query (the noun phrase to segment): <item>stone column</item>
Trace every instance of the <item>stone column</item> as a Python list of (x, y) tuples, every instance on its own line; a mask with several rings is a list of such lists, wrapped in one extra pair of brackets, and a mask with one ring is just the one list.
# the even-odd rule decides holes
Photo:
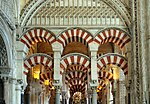
[(92, 104), (97, 104), (97, 94), (96, 90), (98, 85), (98, 75), (97, 70), (98, 72), (97, 67), (97, 57), (98, 45), (97, 44), (93, 42), (94, 43), (90, 43), (89, 45), (91, 54), (91, 78), (90, 87), (92, 87)]
[(9, 103), (12, 104), (16, 104), (16, 90), (15, 92), (16, 86), (16, 79), (12, 78), (10, 80), (10, 89), (8, 89), (10, 92), (10, 99)]
[[(144, 0), (139, 0), (139, 13), (138, 17), (139, 15), (139, 34), (140, 44), (139, 48), (140, 52), (139, 56), (141, 60), (139, 61), (141, 61), (140, 64), (141, 74), (142, 84), (141, 82), (142, 86), (142, 104), (149, 104), (149, 100), (148, 85), (148, 75), (149, 77), (148, 70), (149, 70), (148, 66), (149, 62), (148, 63), (146, 62), (148, 58), (147, 57), (147, 51), (148, 53), (147, 49), (148, 51), (147, 47), (148, 45), (146, 43), (146, 39), (148, 32), (149, 34), (148, 28), (145, 28), (148, 26), (146, 26), (149, 19), (149, 18), (148, 16), (148, 21), (146, 16), (147, 10), (149, 8), (146, 8), (147, 4), (145, 3), (149, 3), (148, 1)], [(148, 55), (150, 55), (149, 52)]]
[(67, 102), (67, 98), (66, 100), (67, 95), (66, 97), (66, 91), (62, 91), (62, 104), (66, 104)]
[(16, 44), (16, 49), (17, 53), (16, 58), (16, 69), (18, 69), (15, 74), (16, 74), (17, 79), (22, 79), (23, 80), (23, 84), (25, 88), (27, 85), (26, 76), (27, 78), (27, 76), (23, 74), (24, 70), (24, 65), (23, 67), (24, 63), (23, 65), (24, 62), (23, 59), (25, 55), (25, 51), (23, 50), (24, 46), (22, 43), (17, 41)]
[(9, 93), (10, 95), (9, 86), (9, 81), (5, 79), (4, 82), (4, 99), (6, 104), (9, 104)]
[(52, 44), (53, 49), (54, 53), (54, 80), (53, 85), (55, 86), (56, 90), (55, 104), (60, 104), (60, 87), (62, 83), (61, 79), (60, 68), (60, 64), (61, 54), (61, 50), (62, 48), (60, 43), (58, 42), (56, 42)]
[(16, 104), (21, 104), (21, 92), (22, 88), (21, 90), (21, 85), (17, 80), (16, 89)]
[[(98, 81), (97, 67), (97, 56), (98, 46), (97, 48), (96, 44), (92, 43), (88, 46), (90, 46), (91, 58), (91, 81), (94, 81), (95, 83), (95, 85)], [(96, 84), (96, 86), (97, 86), (97, 85)]]
[(88, 104), (91, 104), (92, 100), (92, 91), (90, 89), (88, 92)]
[(30, 103), (31, 97), (31, 89), (30, 85), (27, 85), (26, 89), (25, 90), (24, 99), (24, 103), (27, 104), (32, 104)]
[(52, 45), (54, 53), (54, 82), (55, 84), (59, 84), (60, 86), (60, 82), (61, 79), (60, 75), (61, 77), (60, 70), (60, 66), (61, 52), (61, 47), (60, 43), (56, 42), (53, 44)]
[(39, 95), (37, 91), (39, 89), (35, 89), (35, 104), (38, 104), (38, 99)]
[(55, 100), (55, 104), (60, 104), (60, 88), (58, 87), (56, 87), (56, 93)]
[(63, 72), (62, 77), (62, 85), (63, 83), (62, 90), (62, 104), (66, 104), (67, 102), (67, 98), (66, 100), (67, 94), (65, 81), (65, 74)]
[(47, 95), (46, 94), (45, 92), (44, 95), (44, 104), (49, 104), (49, 100)]
[(97, 87), (93, 87), (95, 88), (92, 88), (92, 104), (97, 104), (97, 92), (96, 91)]

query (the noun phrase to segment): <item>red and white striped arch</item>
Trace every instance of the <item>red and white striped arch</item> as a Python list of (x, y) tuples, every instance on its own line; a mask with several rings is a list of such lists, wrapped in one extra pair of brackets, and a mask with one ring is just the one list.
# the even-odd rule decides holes
[(89, 69), (85, 68), (84, 66), (78, 65), (72, 65), (68, 67), (66, 71), (66, 72), (75, 71), (81, 71), (86, 73)]
[(81, 92), (83, 95), (85, 93), (86, 87), (85, 88), (86, 84), (82, 84), (84, 85), (74, 85), (70, 87), (70, 93), (72, 93), (72, 95), (76, 92)]
[(28, 70), (29, 70), (33, 67), (40, 64), (49, 69), (52, 70), (52, 58), (46, 54), (41, 53), (37, 53), (35, 54), (34, 54), (30, 56), (25, 58), (24, 61), (24, 68)]
[(45, 79), (46, 80), (49, 80), (49, 88), (52, 88), (53, 84), (52, 83), (52, 71), (49, 72), (40, 74), (40, 84), (44, 84)]
[(47, 30), (43, 28), (33, 28), (28, 30), (24, 33), (23, 34), (20, 39), (21, 42), (23, 43), (29, 48), (34, 44), (38, 42), (48, 42), (52, 44), (52, 43), (56, 41), (56, 39), (53, 33), (48, 30)]
[(70, 79), (72, 80), (68, 80), (67, 82), (64, 82), (70, 86), (77, 85), (82, 85), (82, 86), (86, 84), (87, 84), (87, 80), (74, 79)]
[(43, 85), (44, 81), (45, 80), (52, 80), (52, 73), (53, 75), (52, 71), (48, 71), (50, 72), (42, 73), (40, 75), (40, 81)]
[(103, 67), (110, 64), (115, 65), (119, 67), (123, 70), (125, 75), (128, 73), (128, 62), (126, 58), (125, 57), (118, 54), (110, 53), (111, 54), (107, 54), (102, 56), (98, 58), (98, 62), (97, 66), (99, 69), (99, 71), (102, 70)]
[(100, 86), (105, 87), (106, 87), (106, 84), (104, 80), (100, 79), (98, 81)]
[(83, 66), (88, 69), (89, 69), (90, 65), (90, 61), (89, 57), (86, 56), (82, 54), (76, 53), (72, 53), (67, 55), (66, 55), (63, 57), (62, 57), (61, 61), (60, 66), (62, 70), (61, 69), (62, 73), (65, 68), (66, 70), (68, 66), (73, 65), (79, 65)]
[(113, 79), (113, 74), (110, 72), (103, 70), (99, 72), (98, 71), (98, 75), (99, 79), (104, 78), (104, 79), (108, 79), (110, 81), (114, 80)]
[(73, 72), (69, 72), (65, 74), (65, 79), (67, 83), (69, 80), (75, 79), (86, 80), (87, 78), (87, 74), (80, 71), (71, 71)]
[(93, 41), (93, 37), (92, 37), (91, 33), (90, 33), (83, 29), (79, 28), (71, 28), (61, 33), (58, 38), (58, 42), (62, 44), (63, 47), (65, 47), (68, 43), (73, 42), (80, 42), (87, 46), (89, 46), (87, 45)]
[(103, 44), (109, 42), (115, 43), (116, 44), (121, 48), (123, 48), (127, 43), (131, 41), (131, 37), (125, 32), (124, 31), (119, 29), (109, 28), (110, 29), (106, 29), (98, 33), (95, 38), (94, 41), (99, 44)]

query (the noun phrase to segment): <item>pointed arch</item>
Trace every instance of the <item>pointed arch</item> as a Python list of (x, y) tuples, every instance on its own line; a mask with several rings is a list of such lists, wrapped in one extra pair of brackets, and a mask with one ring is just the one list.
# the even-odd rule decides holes
[[(52, 70), (52, 58), (46, 54), (40, 53), (36, 53), (38, 54), (34, 54), (30, 56), (25, 58), (24, 61), (24, 68), (28, 70), (32, 70), (30, 69), (35, 66), (40, 64), (47, 68), (50, 68), (48, 69)], [(26, 71), (25, 73), (27, 73)]]
[(95, 42), (100, 45), (101, 44), (108, 43), (106, 42), (111, 42), (118, 45), (121, 49), (128, 43), (131, 41), (131, 36), (126, 32), (120, 29), (116, 28), (108, 28), (106, 29), (105, 29), (97, 33), (95, 38), (94, 39)]
[(58, 42), (62, 44), (63, 47), (65, 47), (68, 43), (73, 42), (80, 42), (87, 46), (88, 48), (89, 42), (90, 44), (93, 40), (93, 37), (91, 33), (85, 30), (86, 29), (79, 28), (75, 27), (77, 28), (70, 28), (66, 30), (59, 34), (58, 38)]
[(104, 55), (98, 58), (98, 62), (97, 66), (99, 69), (99, 71), (103, 69), (102, 68), (106, 66), (107, 65), (111, 65), (109, 64), (115, 65), (119, 67), (123, 70), (125, 75), (128, 73), (128, 63), (127, 59), (123, 56), (118, 54), (110, 53), (105, 55)]
[(34, 28), (32, 28), (24, 32), (20, 38), (20, 41), (28, 47), (26, 48), (29, 48), (34, 44), (38, 42), (49, 42), (51, 44), (55, 42), (56, 40), (55, 35), (50, 31), (44, 28), (38, 27)]
[(65, 69), (70, 65), (76, 64), (79, 65), (83, 66), (88, 69), (89, 69), (90, 65), (90, 58), (82, 54), (76, 53), (72, 53), (67, 55), (66, 55), (63, 57), (62, 57), (61, 61), (60, 66), (62, 70), (61, 69), (62, 73), (64, 69)]

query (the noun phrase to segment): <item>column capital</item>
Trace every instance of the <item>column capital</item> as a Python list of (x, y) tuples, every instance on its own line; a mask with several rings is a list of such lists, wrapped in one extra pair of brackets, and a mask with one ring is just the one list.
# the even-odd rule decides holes
[(54, 80), (53, 83), (54, 86), (61, 86), (61, 84), (60, 80)]
[(0, 74), (1, 72), (0, 77), (5, 77), (9, 75), (7, 74), (10, 74), (13, 69), (8, 67), (1, 67), (0, 65)]
[(16, 78), (10, 78), (9, 81), (9, 83), (14, 84), (18, 83), (17, 82)]
[(52, 45), (52, 48), (54, 52), (62, 52), (63, 48), (61, 44), (60, 43), (56, 41), (56, 43), (55, 41)]

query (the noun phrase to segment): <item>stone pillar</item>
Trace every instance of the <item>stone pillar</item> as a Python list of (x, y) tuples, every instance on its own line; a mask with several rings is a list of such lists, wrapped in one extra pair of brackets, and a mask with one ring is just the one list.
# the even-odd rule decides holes
[[(37, 93), (39, 92), (35, 92), (35, 104), (38, 104), (38, 100), (39, 94)], [(35, 89), (35, 91), (37, 91), (39, 89)]]
[(24, 68), (23, 64), (24, 66), (23, 62), (24, 64), (23, 58), (25, 57), (25, 53), (23, 49), (24, 48), (24, 44), (20, 43), (22, 42), (17, 41), (16, 44), (17, 55), (16, 56), (16, 65), (17, 63), (16, 68), (17, 70), (15, 74), (16, 74), (17, 78), (18, 79), (22, 79), (23, 80), (23, 84), (25, 88), (27, 86), (26, 75), (24, 75), (23, 70), (24, 72)]
[(27, 104), (32, 104), (30, 103), (31, 97), (31, 89), (30, 85), (27, 85), (26, 89), (25, 90), (24, 99), (24, 103)]
[(131, 95), (130, 97), (131, 93), (131, 89), (132, 77), (134, 76), (132, 70), (132, 62), (133, 58), (132, 60), (131, 49), (131, 44), (129, 44), (127, 50), (126, 55), (128, 58), (128, 74), (125, 81), (126, 89), (126, 99), (125, 99), (127, 104), (130, 104), (131, 102)]
[(97, 54), (98, 48), (94, 46), (96, 46), (96, 44), (92, 43), (88, 46), (90, 46), (91, 58), (91, 80), (95, 82), (99, 81), (98, 80), (97, 67)]
[(96, 91), (97, 87), (93, 88), (92, 89), (92, 104), (97, 104), (97, 92)]
[(17, 82), (16, 87), (16, 104), (21, 104), (21, 92), (22, 88), (21, 90), (21, 84)]
[(60, 104), (60, 87), (62, 83), (61, 79), (60, 68), (60, 64), (61, 54), (61, 50), (62, 48), (60, 43), (58, 42), (56, 42), (52, 44), (53, 49), (54, 53), (54, 80), (53, 85), (55, 86), (56, 90), (55, 104)]
[(97, 70), (98, 72), (97, 67), (97, 57), (98, 45), (95, 43), (93, 42), (89, 44), (91, 55), (91, 78), (90, 87), (92, 87), (92, 104), (97, 104), (97, 94), (96, 90), (98, 85), (98, 75)]
[(67, 95), (66, 97), (66, 91), (62, 91), (62, 104), (66, 104), (67, 102), (67, 98), (66, 100)]
[(47, 95), (46, 94), (45, 92), (44, 95), (44, 104), (49, 104), (49, 100)]
[(16, 90), (15, 92), (16, 86), (16, 79), (12, 78), (10, 80), (10, 90), (9, 88), (10, 94), (10, 102), (9, 100), (10, 104), (16, 104)]
[(118, 80), (114, 80), (113, 85), (113, 90), (112, 88), (113, 92), (113, 104), (119, 104), (119, 93), (118, 84)]
[(56, 42), (53, 44), (52, 45), (54, 53), (54, 83), (60, 85), (61, 80), (60, 82), (61, 78), (60, 75), (61, 77), (60, 70), (60, 66), (61, 52), (61, 47), (60, 43)]
[(10, 84), (9, 86), (9, 81), (5, 79), (4, 82), (4, 99), (6, 104), (9, 104), (9, 97), (10, 93), (9, 88)]
[(55, 100), (55, 104), (60, 104), (60, 88), (56, 87), (56, 93)]
[(90, 89), (88, 92), (88, 104), (93, 104), (91, 103), (92, 101), (92, 93)]
[[(139, 56), (141, 60), (139, 61), (141, 61), (140, 64), (141, 74), (142, 84), (141, 82), (142, 86), (142, 95), (141, 99), (142, 97), (142, 102), (140, 103), (145, 104), (149, 104), (149, 100), (148, 85), (148, 75), (149, 77), (148, 70), (149, 70), (148, 66), (149, 62), (148, 63), (146, 62), (148, 58), (147, 57), (147, 51), (148, 53), (147, 49), (148, 51), (147, 47), (148, 45), (146, 43), (146, 39), (148, 32), (149, 34), (148, 28), (145, 28), (148, 26), (146, 26), (149, 19), (149, 18), (148, 16), (148, 21), (146, 16), (147, 10), (149, 8), (146, 8), (147, 4), (145, 3), (149, 3), (148, 1), (144, 0), (139, 0), (139, 11), (140, 9), (139, 13), (138, 18), (139, 16), (139, 34), (140, 44), (139, 48), (140, 52)], [(148, 55), (150, 55), (149, 52)]]

